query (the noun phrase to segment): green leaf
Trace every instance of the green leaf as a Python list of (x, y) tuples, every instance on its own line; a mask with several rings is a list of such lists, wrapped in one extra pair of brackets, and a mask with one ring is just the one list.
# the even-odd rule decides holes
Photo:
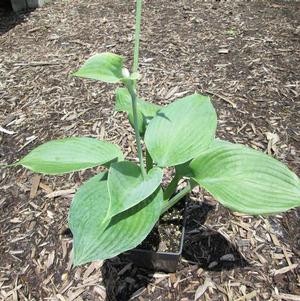
[(122, 71), (124, 59), (123, 57), (112, 53), (100, 53), (102, 54), (97, 54), (88, 59), (84, 64), (77, 72), (73, 73), (73, 76), (81, 77), (86, 78), (103, 81), (109, 83), (115, 83), (120, 82), (123, 78)]
[(74, 264), (78, 265), (97, 260), (102, 260), (113, 257), (125, 251), (132, 249), (142, 242), (151, 230), (159, 218), (163, 200), (163, 194), (160, 188), (148, 198), (134, 207), (115, 216), (109, 221), (107, 219), (107, 214), (110, 204), (110, 200), (107, 187), (106, 174), (101, 174), (94, 177), (85, 183), (75, 195), (71, 207), (69, 217), (69, 225), (73, 235)]
[(193, 176), (190, 166), (190, 164), (192, 160), (189, 161), (185, 163), (181, 164), (180, 164), (175, 167), (176, 171), (177, 174), (182, 177), (191, 177)]
[(50, 141), (37, 147), (22, 159), (13, 165), (21, 165), (35, 172), (50, 174), (62, 174), (106, 164), (112, 161), (123, 160), (123, 154), (118, 146), (110, 143), (92, 138), (84, 137), (74, 137)]
[(110, 168), (108, 176), (108, 188), (110, 196), (111, 201), (110, 216), (113, 216), (132, 207), (137, 204), (144, 200), (149, 196), (157, 189), (161, 182), (163, 177), (163, 170), (157, 167), (151, 169), (148, 173), (144, 179), (143, 178), (140, 167), (134, 163), (127, 161), (113, 163)]
[[(138, 126), (141, 134), (145, 132), (146, 127), (151, 119), (154, 117), (161, 108), (160, 106), (152, 103), (147, 102), (141, 99), (137, 99)], [(134, 121), (133, 116), (131, 96), (126, 88), (118, 88), (116, 91), (116, 103), (115, 110), (120, 112), (124, 112), (128, 113), (128, 117), (131, 124), (133, 127)]]
[(217, 119), (215, 111), (208, 97), (197, 94), (185, 97), (174, 102), (159, 111), (155, 117), (151, 120), (146, 130), (145, 137), (145, 143), (150, 154), (154, 161), (161, 167), (174, 166), (188, 161), (198, 156), (201, 152), (207, 148), (214, 138), (217, 123)]
[(253, 149), (237, 144), (216, 140), (210, 147), (197, 158), (192, 161), (190, 165), (196, 181), (207, 190), (219, 201), (226, 207), (236, 211), (252, 214), (264, 214), (281, 212), (300, 205), (300, 181), (296, 174), (290, 171), (284, 164), (269, 156)]
[(76, 193), (72, 201), (69, 213), (69, 226), (72, 232), (74, 240), (75, 259), (84, 257), (89, 250), (94, 247), (94, 240), (100, 236), (110, 222), (110, 218), (107, 217), (110, 206), (110, 201), (107, 188), (107, 172), (105, 173), (101, 173), (93, 177), (83, 184)]

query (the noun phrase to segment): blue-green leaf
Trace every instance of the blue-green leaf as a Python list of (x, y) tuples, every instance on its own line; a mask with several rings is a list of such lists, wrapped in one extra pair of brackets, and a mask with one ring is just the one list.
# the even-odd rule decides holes
[(150, 170), (147, 175), (143, 178), (140, 167), (134, 163), (127, 161), (113, 163), (110, 168), (108, 176), (108, 188), (111, 201), (110, 216), (113, 216), (134, 206), (144, 200), (154, 192), (158, 188), (161, 183), (163, 177), (163, 173), (162, 169), (155, 167)]
[(97, 54), (88, 59), (84, 64), (77, 72), (73, 73), (73, 76), (81, 77), (86, 78), (103, 81), (109, 83), (115, 83), (119, 82), (123, 79), (122, 68), (123, 70), (124, 57), (111, 53), (100, 53), (102, 54)]
[(159, 218), (163, 201), (163, 194), (161, 189), (157, 189), (151, 196), (137, 205), (115, 216), (109, 220), (107, 219), (111, 204), (106, 179), (106, 174), (100, 174), (87, 181), (79, 190), (76, 194), (72, 202), (69, 217), (69, 225), (73, 235), (74, 264), (78, 265), (97, 260), (102, 260), (113, 257), (119, 254), (135, 247), (141, 243), (149, 233)]
[(145, 143), (150, 154), (153, 159), (160, 167), (175, 166), (186, 162), (196, 157), (207, 148), (214, 138), (217, 124), (217, 119), (215, 111), (208, 97), (197, 94), (180, 99), (161, 109), (150, 122), (145, 133)]
[(84, 258), (87, 253), (92, 249), (93, 249), (96, 241), (100, 236), (110, 222), (110, 218), (108, 216), (108, 212), (111, 205), (107, 188), (107, 173), (100, 173), (90, 179), (82, 185), (73, 198), (69, 214), (69, 226), (73, 234), (74, 256), (75, 264), (79, 258)]
[(197, 158), (192, 161), (190, 165), (193, 175), (194, 180), (207, 190), (221, 203), (226, 207), (236, 211), (252, 214), (264, 214), (281, 212), (300, 205), (300, 181), (296, 174), (289, 170), (285, 165), (273, 158), (263, 153), (244, 146), (219, 140), (215, 140), (208, 150), (204, 152)]
[(123, 160), (124, 157), (120, 148), (116, 145), (103, 141), (92, 138), (84, 137), (71, 137), (73, 138), (68, 138), (50, 141), (43, 144), (34, 149), (27, 155), (13, 165), (20, 165), (33, 171), (36, 172), (48, 174), (62, 174), (102, 165), (114, 161)]

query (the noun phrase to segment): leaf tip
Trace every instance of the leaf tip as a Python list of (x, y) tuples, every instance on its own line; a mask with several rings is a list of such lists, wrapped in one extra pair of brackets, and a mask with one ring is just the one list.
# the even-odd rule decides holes
[(70, 74), (71, 77), (80, 77), (80, 73), (79, 70)]
[(73, 246), (73, 254), (72, 263), (73, 267), (77, 267), (84, 264), (88, 262), (85, 258), (84, 254), (78, 254), (74, 248)]
[(78, 267), (84, 263), (79, 260), (77, 260), (73, 259), (72, 264), (72, 265), (74, 268)]

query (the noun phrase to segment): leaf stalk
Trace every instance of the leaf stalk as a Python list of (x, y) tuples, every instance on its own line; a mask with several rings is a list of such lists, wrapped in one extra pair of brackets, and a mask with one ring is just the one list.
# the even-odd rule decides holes
[(181, 176), (176, 173), (173, 178), (172, 180), (167, 187), (164, 192), (164, 200), (169, 200), (176, 190), (179, 180), (180, 182)]
[(153, 168), (153, 160), (150, 154), (146, 148), (146, 168), (148, 173), (149, 171), (149, 170)]
[(188, 182), (187, 186), (178, 193), (168, 201), (166, 202), (161, 212), (161, 216), (163, 214), (176, 204), (178, 202), (193, 189), (193, 184), (192, 186), (190, 182)]

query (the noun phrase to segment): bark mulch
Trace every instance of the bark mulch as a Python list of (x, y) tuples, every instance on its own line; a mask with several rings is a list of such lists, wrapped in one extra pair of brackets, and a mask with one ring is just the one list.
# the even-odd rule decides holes
[[(300, 300), (300, 235), (299, 208), (280, 215), (254, 217), (232, 213), (215, 202), (213, 198), (198, 189), (191, 194), (188, 212), (189, 216), (183, 258), (176, 273), (166, 274), (139, 269), (120, 257), (73, 268), (71, 260), (71, 239), (66, 235), (68, 210), (72, 196), (81, 183), (98, 169), (91, 170), (60, 177), (40, 176), (20, 168), (0, 170), (0, 300), (140, 300), (235, 300)], [(167, 104), (180, 97), (197, 91), (211, 96), (218, 114), (218, 137), (245, 144), (270, 154), (287, 164), (300, 176), (300, 71), (300, 3), (293, 1), (177, 1), (146, 0), (145, 5), (141, 49), (140, 71), (143, 76), (139, 87), (140, 95), (146, 99), (159, 104)], [(70, 73), (76, 70), (91, 53), (109, 51), (127, 56), (130, 67), (134, 29), (134, 1), (98, 0), (65, 0), (54, 2), (34, 11), (18, 16), (9, 11), (9, 7), (0, 7), (0, 162), (10, 163), (26, 154), (36, 146), (50, 139), (82, 135), (108, 140), (119, 144), (129, 159), (136, 159), (133, 132), (123, 114), (113, 113), (114, 97), (112, 86), (70, 77)]]

